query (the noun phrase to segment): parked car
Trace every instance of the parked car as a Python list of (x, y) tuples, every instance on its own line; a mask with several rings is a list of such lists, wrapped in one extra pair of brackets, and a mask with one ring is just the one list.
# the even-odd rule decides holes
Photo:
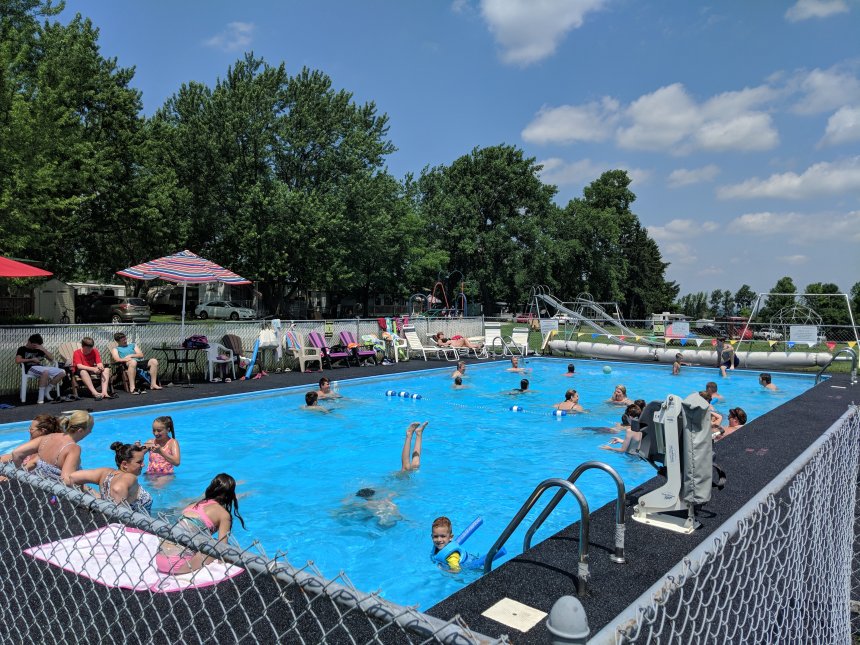
[(783, 336), (784, 335), (772, 328), (764, 328), (754, 332), (753, 337), (757, 339), (768, 340), (773, 340), (777, 341), (783, 339)]
[(257, 316), (253, 310), (245, 307), (241, 307), (229, 301), (212, 301), (198, 305), (194, 310), (197, 317), (202, 319), (211, 318), (217, 318), (234, 320), (245, 319), (253, 319)]
[(518, 313), (515, 317), (515, 323), (529, 323), (532, 321), (537, 319), (536, 315), (532, 313)]
[(151, 310), (144, 299), (136, 297), (102, 295), (94, 297), (76, 297), (75, 314), (75, 323), (98, 322), (127, 323), (131, 322), (140, 323), (150, 322)]

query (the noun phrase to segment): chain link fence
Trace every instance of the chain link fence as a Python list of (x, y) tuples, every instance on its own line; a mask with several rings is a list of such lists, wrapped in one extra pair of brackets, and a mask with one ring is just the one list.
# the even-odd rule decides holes
[[(273, 559), (182, 530), (168, 517), (153, 518), (15, 468), (10, 464), (0, 464), (0, 473), (10, 479), (0, 484), (0, 530), (4, 539), (0, 560), (3, 571), (4, 602), (0, 603), (0, 642), (67, 643), (210, 643), (214, 642), (317, 643), (491, 644), (508, 642), (474, 633), (458, 619), (447, 622), (384, 600), (378, 594), (358, 592), (344, 572), (332, 581), (324, 578), (312, 563), (296, 567), (281, 556)], [(219, 559), (194, 574), (170, 576), (158, 573), (153, 560), (160, 538)]]
[(860, 435), (860, 408), (854, 406), (774, 481), (734, 515), (714, 535), (698, 547), (593, 638), (588, 643), (849, 643), (851, 639), (850, 596), (858, 591), (856, 583), (852, 591), (852, 562), (860, 535), (854, 533)]
[[(186, 337), (197, 334), (206, 336), (212, 342), (220, 342), (225, 334), (233, 334), (241, 338), (244, 351), (249, 355), (263, 327), (271, 325), (269, 321), (201, 321), (193, 319), (186, 321), (183, 333), (179, 323), (50, 325), (30, 326), (0, 326), (0, 395), (8, 396), (18, 392), (20, 385), (20, 368), (14, 361), (14, 354), (33, 332), (43, 335), (45, 348), (54, 353), (63, 342), (78, 342), (85, 336), (92, 337), (105, 362), (109, 362), (108, 345), (114, 341), (114, 334), (120, 331), (126, 334), (130, 343), (136, 343), (149, 357), (164, 358), (151, 350), (165, 346), (177, 346)], [(306, 338), (309, 331), (318, 331), (331, 336), (330, 344), (337, 344), (340, 331), (352, 331), (358, 337), (370, 334), (378, 336), (381, 330), (377, 319), (353, 319), (329, 320), (281, 321), (286, 328), (292, 325)], [(410, 321), (423, 336), (441, 330), (447, 335), (460, 334), (467, 337), (483, 337), (483, 318), (433, 319), (420, 318)], [(272, 370), (280, 367), (292, 370), (298, 366), (285, 362), (278, 364), (274, 350), (261, 353), (264, 369)], [(199, 378), (205, 368), (202, 354), (190, 373)], [(167, 371), (166, 361), (162, 361), (161, 372)], [(31, 380), (30, 387), (35, 388), (35, 380)]]

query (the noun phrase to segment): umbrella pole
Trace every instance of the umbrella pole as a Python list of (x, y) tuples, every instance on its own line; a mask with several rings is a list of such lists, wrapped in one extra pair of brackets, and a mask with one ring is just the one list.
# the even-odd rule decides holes
[(184, 325), (185, 327), (186, 304), (186, 300), (187, 282), (183, 282), (183, 298), (182, 302), (181, 323), (181, 331), (179, 343), (180, 344), (182, 343), (185, 337), (185, 332)]

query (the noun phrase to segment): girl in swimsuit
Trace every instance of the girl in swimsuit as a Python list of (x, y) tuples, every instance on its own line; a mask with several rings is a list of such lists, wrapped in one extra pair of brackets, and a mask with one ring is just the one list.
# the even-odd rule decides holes
[[(176, 528), (191, 536), (202, 534), (210, 536), (218, 535), (218, 543), (226, 542), (230, 533), (234, 514), (245, 529), (244, 522), (238, 511), (239, 506), (235, 491), (236, 483), (230, 475), (223, 473), (215, 476), (207, 488), (202, 500), (185, 508)], [(172, 575), (178, 575), (196, 571), (215, 559), (175, 543), (165, 540), (160, 545), (155, 560), (156, 567), (159, 572)]]
[(155, 419), (152, 426), (153, 439), (146, 442), (144, 446), (149, 452), (149, 463), (146, 475), (153, 476), (170, 475), (174, 474), (174, 467), (180, 466), (180, 448), (175, 436), (174, 425), (171, 416), (162, 416)]
[(438, 331), (435, 335), (431, 337), (437, 346), (444, 347), (460, 348), (460, 347), (472, 349), (480, 349), (482, 345), (477, 345), (460, 335), (456, 335), (450, 338), (451, 339), (445, 337), (442, 331)]
[[(59, 481), (79, 468), (80, 464), (80, 447), (77, 443), (90, 434), (94, 424), (94, 418), (84, 410), (76, 410), (70, 415), (57, 420), (58, 432), (50, 432), (34, 438), (0, 458), (4, 461), (12, 461), (20, 468), (26, 459), (32, 456), (37, 457), (32, 467), (35, 474)], [(47, 421), (47, 427), (53, 426)]]
[(137, 480), (142, 471), (144, 455), (147, 449), (139, 444), (125, 444), (121, 442), (113, 442), (110, 447), (115, 453), (116, 469), (109, 467), (77, 471), (64, 478), (64, 483), (69, 486), (85, 484), (94, 484), (98, 485), (102, 498), (111, 500), (118, 504), (127, 504), (132, 510), (148, 514), (151, 510), (153, 500), (149, 492), (138, 484)]

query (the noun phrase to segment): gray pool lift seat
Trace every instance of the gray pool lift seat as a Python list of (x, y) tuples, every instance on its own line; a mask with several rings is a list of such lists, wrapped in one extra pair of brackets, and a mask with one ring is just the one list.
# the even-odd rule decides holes
[(713, 469), (713, 442), (710, 429), (709, 403), (696, 392), (683, 400), (671, 394), (662, 402), (650, 402), (639, 417), (639, 424), (642, 437), (638, 455), (650, 463), (667, 479), (663, 486), (640, 497), (632, 515), (635, 521), (686, 534), (691, 533), (700, 526), (695, 517), (696, 506), (710, 501)]

